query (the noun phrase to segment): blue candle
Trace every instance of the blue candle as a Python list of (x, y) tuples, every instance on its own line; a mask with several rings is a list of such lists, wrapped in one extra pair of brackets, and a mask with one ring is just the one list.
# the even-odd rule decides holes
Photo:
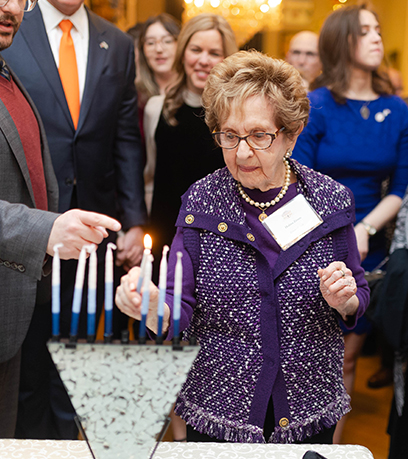
[(87, 324), (87, 331), (88, 339), (93, 340), (96, 330), (96, 320), (97, 298), (97, 256), (96, 252), (97, 246), (93, 244), (87, 247), (88, 252), (90, 252), (89, 264), (88, 287)]
[(78, 325), (80, 312), (81, 308), (83, 287), (85, 272), (87, 246), (83, 246), (81, 250), (80, 255), (78, 261), (75, 284), (73, 300), (72, 306), (71, 329), (70, 333), (73, 338), (77, 336), (78, 330)]
[(112, 243), (108, 243), (107, 246), (105, 260), (105, 334), (105, 338), (109, 339), (112, 334), (112, 325), (113, 321), (112, 317), (113, 311), (113, 295), (114, 273), (113, 254), (113, 250), (116, 250), (116, 245)]
[(146, 337), (146, 324), (147, 316), (149, 308), (150, 296), (150, 286), (152, 271), (152, 259), (154, 258), (150, 254), (146, 261), (144, 279), (143, 284), (142, 301), (141, 316), (141, 321), (139, 329), (139, 341), (144, 341)]
[(169, 246), (165, 245), (162, 252), (162, 257), (160, 265), (159, 282), (159, 289), (158, 312), (158, 326), (157, 337), (161, 338), (162, 334), (165, 298), (167, 283), (167, 254), (169, 250)]
[(53, 246), (54, 255), (52, 265), (52, 334), (54, 337), (58, 337), (60, 333), (60, 274), (60, 265), (59, 248), (63, 247), (63, 243), (59, 243)]
[(182, 252), (177, 252), (177, 260), (175, 270), (174, 295), (173, 315), (174, 329), (174, 337), (177, 338), (179, 337), (181, 309), (181, 304), (182, 282), (183, 273), (182, 264)]
[(139, 276), (137, 285), (136, 290), (138, 293), (142, 293), (141, 292), (145, 270), (146, 263), (150, 254), (151, 254), (152, 243), (152, 239), (149, 234), (145, 234), (144, 239), (144, 246), (145, 248), (143, 254), (141, 265), (140, 275)]

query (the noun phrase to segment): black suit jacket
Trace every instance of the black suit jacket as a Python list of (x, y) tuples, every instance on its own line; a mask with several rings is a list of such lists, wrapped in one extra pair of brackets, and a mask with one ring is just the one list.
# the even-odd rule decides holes
[(89, 21), (89, 47), (86, 80), (77, 130), (74, 129), (58, 72), (49, 43), (40, 9), (36, 8), (25, 15), (21, 27), (12, 44), (3, 54), (30, 94), (40, 113), (44, 124), (60, 192), (59, 209), (62, 213), (70, 208), (74, 179), (77, 187), (78, 207), (107, 214), (120, 220), (124, 229), (145, 224), (146, 216), (144, 199), (143, 170), (144, 159), (141, 147), (137, 115), (137, 98), (134, 83), (135, 71), (133, 40), (110, 23), (87, 10)]

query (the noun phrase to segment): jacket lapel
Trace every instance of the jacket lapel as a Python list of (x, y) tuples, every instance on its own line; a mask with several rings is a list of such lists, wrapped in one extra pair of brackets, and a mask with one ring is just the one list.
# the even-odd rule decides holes
[[(82, 100), (77, 132), (79, 131), (87, 116), (98, 85), (99, 80), (105, 65), (109, 51), (109, 44), (104, 41), (105, 30), (104, 30), (102, 21), (100, 21), (98, 17), (87, 9), (87, 12), (89, 20), (89, 46), (86, 79)], [(104, 43), (103, 47), (100, 43)]]
[(41, 71), (51, 90), (53, 95), (61, 106), (64, 115), (73, 127), (73, 124), (61, 82), (58, 70), (51, 49), (40, 9), (38, 7), (24, 17), (25, 26), (21, 28), (18, 33), (22, 34), (33, 56), (37, 62)]

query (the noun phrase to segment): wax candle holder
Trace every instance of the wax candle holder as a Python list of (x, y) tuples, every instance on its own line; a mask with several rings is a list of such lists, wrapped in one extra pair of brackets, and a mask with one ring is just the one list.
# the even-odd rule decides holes
[(48, 347), (80, 420), (80, 427), (89, 443), (92, 455), (100, 459), (144, 459), (152, 458), (158, 441), (164, 434), (169, 422), (168, 416), (178, 393), (199, 350), (199, 346), (180, 345), (181, 350), (175, 351), (170, 341), (158, 346), (151, 342), (141, 346), (135, 343), (126, 344), (116, 343), (110, 344), (77, 342), (74, 348), (69, 348), (69, 344), (62, 341), (57, 343), (49, 342)]

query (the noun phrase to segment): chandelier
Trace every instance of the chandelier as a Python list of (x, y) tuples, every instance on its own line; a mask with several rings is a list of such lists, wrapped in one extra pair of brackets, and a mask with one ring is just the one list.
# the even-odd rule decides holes
[(242, 46), (258, 32), (265, 29), (272, 30), (278, 30), (281, 20), (281, 4), (282, 0), (184, 0), (183, 23), (200, 13), (214, 13), (223, 16), (230, 24), (236, 36), (238, 46)]

